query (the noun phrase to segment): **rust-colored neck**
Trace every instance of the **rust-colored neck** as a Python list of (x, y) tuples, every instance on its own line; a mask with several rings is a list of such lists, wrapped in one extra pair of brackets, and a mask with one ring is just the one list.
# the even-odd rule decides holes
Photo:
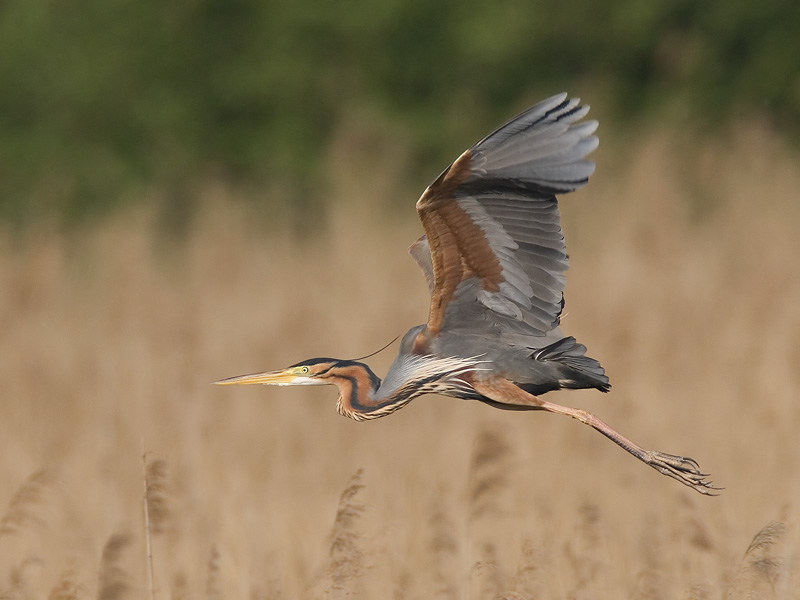
[(331, 369), (329, 373), (329, 380), (339, 388), (339, 397), (336, 410), (343, 415), (358, 421), (374, 419), (391, 413), (404, 405), (408, 401), (391, 397), (385, 398), (377, 398), (376, 393), (380, 387), (381, 381), (366, 364), (346, 360), (346, 364)]

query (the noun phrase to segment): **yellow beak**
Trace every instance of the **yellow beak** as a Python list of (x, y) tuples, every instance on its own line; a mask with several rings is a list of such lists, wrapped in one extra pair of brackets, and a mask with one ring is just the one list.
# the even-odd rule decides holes
[(252, 385), (256, 384), (287, 385), (291, 385), (298, 376), (290, 369), (237, 376), (216, 381), (214, 384), (219, 385)]

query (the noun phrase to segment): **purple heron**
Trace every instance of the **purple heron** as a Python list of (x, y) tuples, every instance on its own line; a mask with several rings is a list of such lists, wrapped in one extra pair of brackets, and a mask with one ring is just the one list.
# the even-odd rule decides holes
[(716, 490), (693, 459), (643, 449), (588, 412), (541, 400), (540, 395), (556, 389), (595, 388), (605, 393), (611, 388), (601, 363), (585, 354), (587, 348), (559, 330), (567, 258), (556, 196), (583, 187), (594, 170), (594, 163), (584, 158), (597, 147), (596, 121), (581, 121), (590, 108), (563, 94), (549, 98), (522, 113), (467, 150), (426, 189), (416, 204), (425, 232), (409, 249), (426, 277), (432, 295), (427, 323), (409, 329), (401, 341), (399, 353), (383, 381), (362, 361), (315, 357), (280, 370), (222, 379), (218, 384), (335, 385), (339, 388), (337, 412), (360, 422), (389, 415), (422, 394), (433, 393), (464, 399), (474, 399), (505, 410), (538, 410), (570, 416), (590, 426), (654, 469), (704, 494), (712, 495)]

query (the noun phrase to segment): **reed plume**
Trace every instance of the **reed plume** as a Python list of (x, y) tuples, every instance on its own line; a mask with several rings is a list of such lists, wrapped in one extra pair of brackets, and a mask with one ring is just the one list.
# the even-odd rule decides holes
[(505, 589), (506, 576), (498, 560), (496, 530), (498, 522), (508, 516), (507, 499), (510, 465), (511, 449), (503, 432), (498, 427), (486, 426), (479, 431), (476, 438), (470, 465), (467, 532), (471, 550), (469, 576), (470, 587), (473, 597), (493, 597)]
[(503, 514), (502, 497), (508, 483), (508, 478), (510, 447), (503, 433), (497, 428), (485, 427), (478, 433), (470, 465), (469, 508), (469, 520), (474, 521), (488, 515), (497, 516)]
[(781, 573), (782, 560), (775, 554), (776, 547), (787, 530), (783, 522), (773, 521), (766, 524), (754, 537), (747, 549), (738, 567), (726, 596), (727, 600), (748, 600), (755, 598), (766, 600), (777, 598), (776, 586)]
[(532, 600), (541, 596), (543, 592), (543, 583), (542, 581), (543, 571), (547, 566), (547, 558), (539, 549), (532, 540), (529, 539), (524, 542), (515, 575), (512, 584), (510, 593), (516, 594), (522, 598)]
[(15, 600), (26, 600), (34, 598), (35, 595), (31, 587), (29, 577), (30, 571), (35, 570), (40, 571), (44, 565), (44, 561), (39, 557), (34, 555), (26, 558), (19, 564), (11, 568), (9, 575), (9, 581), (10, 585), (9, 589), (0, 593), (0, 597)]
[(432, 597), (439, 600), (455, 600), (460, 597), (458, 578), (458, 561), (460, 553), (459, 539), (448, 509), (443, 505), (442, 492), (436, 495), (439, 499), (431, 514), (428, 523), (429, 538), (427, 546), (428, 555), (427, 560), (432, 577), (433, 590)]
[(56, 469), (44, 468), (33, 473), (19, 488), (10, 501), (5, 513), (0, 521), (0, 536), (18, 533), (25, 528), (35, 526), (40, 526), (45, 522), (39, 513), (45, 503), (47, 494), (54, 488), (58, 481), (58, 475)]
[(48, 596), (48, 600), (79, 600), (86, 596), (86, 591), (84, 586), (79, 583), (74, 566), (67, 566), (62, 572), (56, 584), (51, 590)]
[(662, 542), (659, 532), (657, 519), (652, 515), (647, 515), (641, 534), (639, 555), (644, 564), (637, 574), (636, 583), (631, 597), (635, 600), (664, 600), (667, 581), (664, 581), (662, 565), (666, 562), (662, 550)]
[(142, 462), (144, 491), (142, 504), (143, 508), (143, 522), (145, 545), (145, 556), (148, 594), (150, 600), (155, 600), (154, 569), (153, 565), (152, 536), (163, 533), (169, 516), (169, 507), (167, 502), (166, 463), (163, 459), (158, 459), (148, 462), (147, 453), (144, 449), (144, 440), (142, 440)]
[(600, 530), (601, 514), (600, 509), (596, 504), (586, 503), (579, 508), (577, 523), (573, 534), (565, 545), (566, 554), (569, 566), (571, 588), (569, 597), (579, 599), (597, 597), (595, 589), (599, 584), (598, 579), (603, 568), (603, 564), (599, 557), (600, 553), (601, 535)]
[(168, 465), (166, 460), (160, 458), (148, 462), (143, 456), (145, 469), (144, 480), (146, 509), (149, 525), (147, 529), (150, 534), (157, 535), (165, 533), (168, 527), (171, 514), (169, 502), (169, 492), (167, 475)]
[(223, 600), (224, 596), (221, 590), (221, 556), (217, 545), (213, 544), (207, 563), (205, 587), (205, 594), (206, 600)]
[(362, 517), (365, 508), (359, 501), (359, 493), (365, 486), (361, 483), (362, 473), (360, 468), (353, 476), (341, 495), (334, 523), (330, 548), (330, 585), (328, 596), (333, 600), (357, 595), (357, 581), (363, 572), (364, 554), (360, 544), (359, 522)]
[(189, 587), (189, 583), (186, 575), (184, 571), (179, 571), (172, 576), (171, 593), (171, 600), (191, 600), (192, 596)]
[(122, 533), (110, 535), (103, 548), (100, 566), (98, 590), (98, 600), (122, 600), (132, 589), (130, 577), (122, 564), (122, 559), (126, 549), (131, 545), (132, 541), (130, 535)]
[(680, 600), (710, 600), (710, 595), (707, 582), (696, 582), (686, 590)]

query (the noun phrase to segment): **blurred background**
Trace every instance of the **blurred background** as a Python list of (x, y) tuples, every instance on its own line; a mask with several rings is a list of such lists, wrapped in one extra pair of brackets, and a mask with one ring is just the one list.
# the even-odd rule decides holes
[[(0, 593), (8, 598), (156, 597), (339, 598), (800, 598), (797, 516), (800, 499), (800, 161), (800, 3), (784, 0), (486, 2), (181, 0), (158, 3), (127, 0), (11, 0), (0, 3), (0, 503)], [(426, 284), (404, 250), (422, 233), (413, 204), (425, 186), (467, 147), (519, 111), (561, 90), (582, 98), (600, 122), (596, 172), (587, 188), (560, 199), (570, 261), (563, 327), (605, 365), (613, 392), (558, 392), (547, 398), (590, 410), (644, 447), (693, 456), (725, 491), (716, 499), (703, 498), (648, 469), (581, 424), (546, 415), (504, 413), (473, 403), (426, 396), (387, 419), (359, 425), (336, 415), (334, 389), (222, 389), (208, 383), (223, 377), (288, 365), (310, 356), (364, 356), (427, 317)], [(152, 523), (142, 520), (143, 487), (150, 485)], [(395, 347), (369, 360), (383, 374)]]
[(248, 0), (179, 0), (164, 3), (88, 0), (78, 5), (60, 0), (3, 3), (0, 24), (0, 140), (0, 217), (9, 222), (28, 222), (44, 217), (63, 223), (107, 213), (157, 193), (159, 207), (175, 227), (195, 211), (199, 191), (211, 183), (222, 184), (264, 206), (291, 204), (322, 211), (326, 203), (324, 171), (337, 136), (350, 136), (366, 145), (383, 145), (405, 173), (426, 179), (485, 131), (540, 98), (565, 89), (584, 95), (600, 112), (607, 134), (659, 125), (709, 136), (761, 118), (779, 137), (796, 142), (800, 133), (799, 8), (795, 2), (776, 0), (645, 3), (638, 0), (589, 3), (577, 0), (516, 2), (390, 0), (382, 3), (309, 1), (301, 4)]

